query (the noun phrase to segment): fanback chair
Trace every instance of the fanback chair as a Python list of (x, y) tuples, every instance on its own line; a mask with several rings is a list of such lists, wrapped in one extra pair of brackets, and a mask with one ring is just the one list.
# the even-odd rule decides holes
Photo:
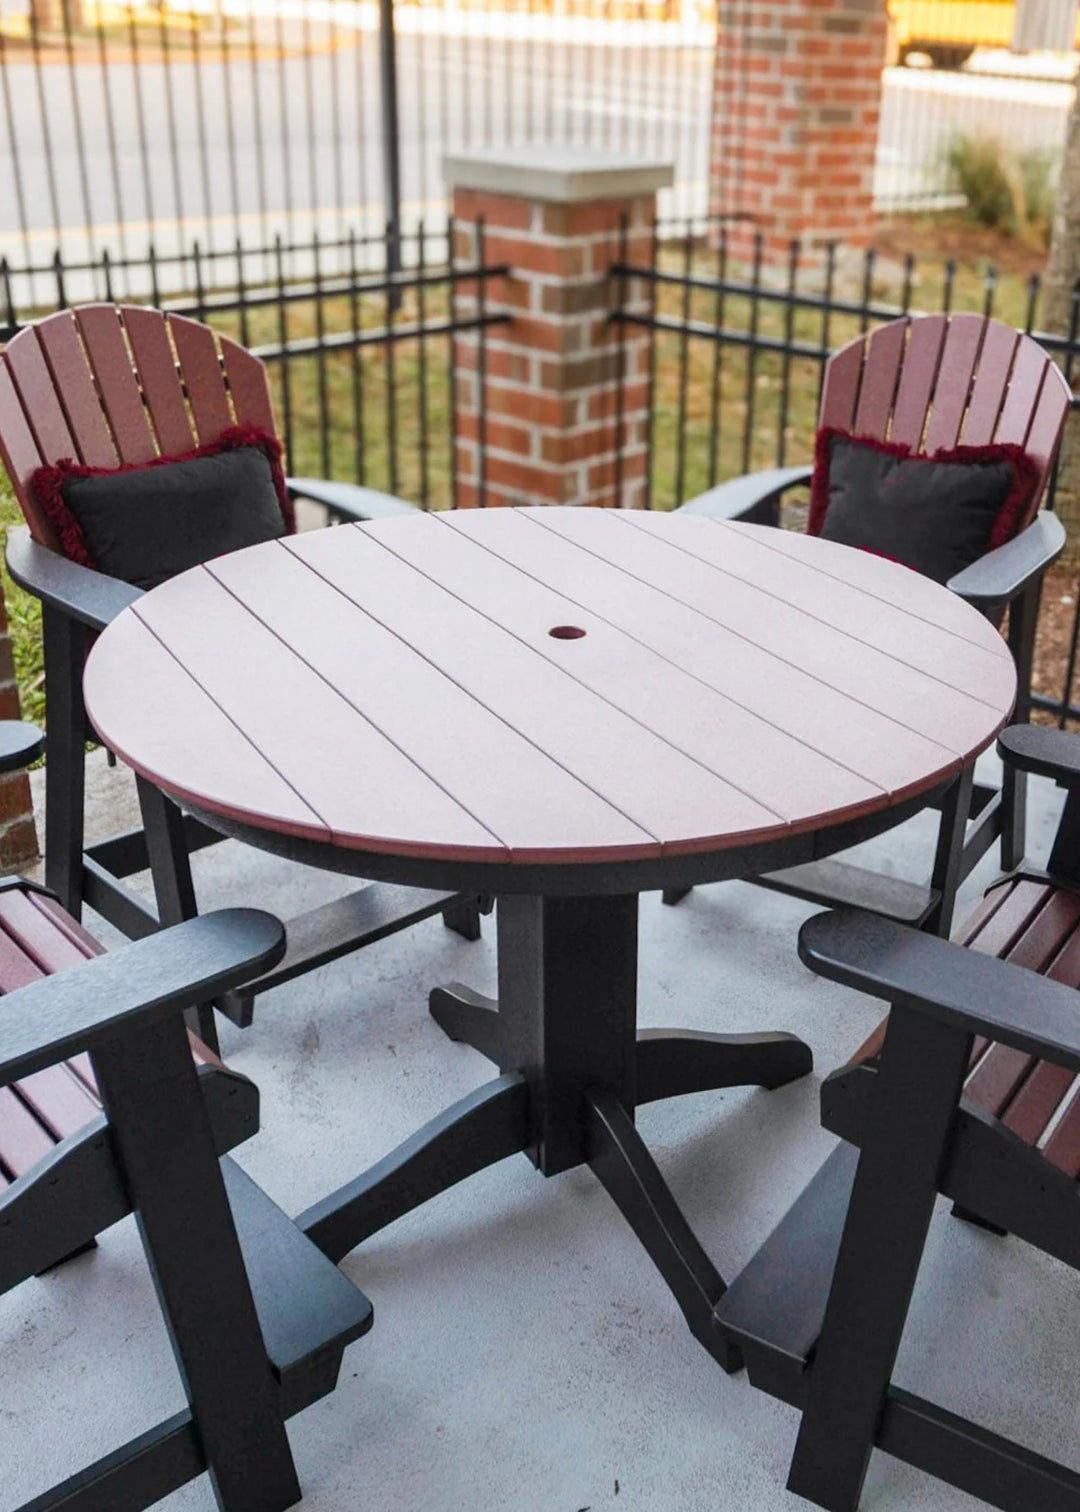
[[(1080, 1473), (893, 1382), (893, 1373), (939, 1192), (953, 1201), (955, 1213), (1001, 1236), (1013, 1235), (1076, 1271), (1080, 1263), (1080, 736), (1031, 724), (1004, 730), (998, 746), (1006, 763), (1055, 780), (1068, 794), (1046, 871), (1021, 873), (996, 882), (963, 932), (964, 945), (933, 938), (857, 909), (817, 914), (800, 929), (799, 956), (816, 974), (892, 1004), (887, 1020), (850, 1063), (826, 1078), (821, 1093), (821, 1121), (841, 1142), (719, 1303), (715, 1320), (731, 1345), (742, 1350), (752, 1383), (794, 1404), (803, 1414), (788, 1487), (830, 1512), (855, 1512), (874, 1446), (1007, 1512), (1079, 1512)], [(907, 1377), (917, 1376), (918, 1356), (913, 1349)], [(971, 1258), (952, 1248), (949, 1266)], [(1010, 1356), (1000, 1378), (1021, 1367)], [(985, 1328), (985, 1308), (974, 1327)]]
[[(133, 467), (192, 453), (239, 424), (276, 432), (265, 364), (234, 341), (195, 320), (151, 308), (96, 303), (59, 312), (19, 331), (0, 356), (0, 453), (30, 531), (9, 536), (8, 564), (14, 580), (42, 601), (48, 720), (45, 841), (46, 882), (76, 919), (86, 902), (132, 938), (196, 912), (188, 854), (222, 837), (140, 783), (145, 827), (84, 847), (84, 810), (86, 719), (81, 693), (82, 666), (92, 637), (139, 595), (140, 589), (65, 559), (57, 532), (35, 497), (31, 481), (37, 468), (69, 458), (93, 468)], [(476, 904), (449, 895), (373, 884), (292, 924), (286, 960), (265, 981), (219, 1005), (239, 1024), (250, 1022), (254, 993), (441, 910), (447, 923), (470, 939), (480, 934)], [(334, 517), (355, 520), (413, 513), (413, 506), (373, 490), (321, 480), (288, 480), (289, 493), (322, 502)], [(138, 901), (121, 880), (151, 865), (159, 903), (156, 917)], [(200, 1015), (199, 1034), (215, 1045), (212, 1012)], [(148, 850), (147, 824), (158, 838)]]
[(177, 456), (214, 441), (233, 425), (250, 423), (274, 433), (275, 424), (264, 363), (236, 343), (197, 321), (148, 308), (100, 304), (62, 311), (22, 330), (8, 345), (0, 361), (0, 452), (34, 540), (55, 551), (61, 550), (55, 531), (36, 501), (29, 481), (37, 467), (69, 457), (91, 466), (106, 468), (145, 464), (160, 456)]
[[(1037, 468), (1037, 484), (1014, 537), (954, 576), (947, 586), (999, 624), (1009, 612), (1008, 638), (1019, 676), (1015, 719), (1030, 718), (1032, 664), (1043, 574), (1064, 548), (1065, 533), (1056, 517), (1041, 510), (1072, 399), (1070, 387), (1049, 355), (1033, 338), (984, 315), (961, 313), (901, 317), (854, 339), (828, 358), (821, 394), (817, 435), (836, 429), (860, 439), (906, 445), (917, 454), (1010, 443), (1022, 448)], [(942, 833), (931, 888), (878, 878), (835, 860), (758, 879), (765, 885), (816, 901), (860, 902), (873, 909), (947, 934), (951, 913), (951, 896), (941, 897), (942, 887), (953, 893), (998, 837), (1006, 871), (1020, 865), (1026, 841), (1025, 774), (1007, 769), (1000, 791), (977, 783), (959, 840), (959, 864)], [(683, 511), (719, 520), (779, 526), (782, 495), (790, 488), (810, 482), (814, 468), (806, 465), (769, 470), (723, 483), (682, 506)]]

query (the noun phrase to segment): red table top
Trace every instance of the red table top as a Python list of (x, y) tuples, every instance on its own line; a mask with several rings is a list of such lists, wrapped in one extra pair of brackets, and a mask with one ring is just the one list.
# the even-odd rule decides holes
[(129, 766), (202, 811), (270, 831), (380, 855), (505, 864), (635, 861), (750, 845), (860, 817), (937, 787), (987, 746), (1008, 718), (1015, 695), (1014, 665), (1001, 638), (982, 616), (941, 587), (896, 564), (817, 539), (766, 528), (650, 513), (553, 508), (459, 512), (323, 530), (244, 550), (188, 572), (137, 601), (101, 635), (86, 665), (85, 701), (96, 732)]

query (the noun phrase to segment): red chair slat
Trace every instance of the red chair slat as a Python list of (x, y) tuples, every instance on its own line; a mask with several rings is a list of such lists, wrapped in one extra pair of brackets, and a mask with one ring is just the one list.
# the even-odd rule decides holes
[(265, 366), (261, 360), (227, 337), (221, 336), (219, 340), (237, 423), (252, 423), (273, 434), (276, 430)]
[(0, 357), (0, 456), (11, 480), (18, 500), (35, 539), (54, 548), (58, 546), (56, 532), (37, 504), (30, 486), (30, 479), (43, 460), (35, 437), (27, 420), (21, 400), (5, 360)]
[(1073, 1179), (1080, 1175), (1080, 1098), (1074, 1095), (1063, 1115), (1043, 1147), (1043, 1155), (1048, 1161)]
[(121, 312), (133, 353), (152, 422), (163, 455), (172, 456), (185, 454), (195, 447), (196, 442), (179, 377), (176, 360), (163, 314), (153, 308), (123, 307)]
[(1045, 368), (1043, 384), (1034, 413), (1024, 448), (1040, 467), (1040, 479), (1033, 498), (1031, 513), (1033, 517), (1041, 500), (1058, 447), (1069, 411), (1071, 395), (1067, 384), (1053, 361), (1048, 361)]
[(1037, 1144), (1075, 1079), (1073, 1072), (1047, 1062), (1037, 1065), (1006, 1111), (1003, 1120), (1011, 1131), (1030, 1145)]
[(124, 463), (139, 464), (152, 460), (158, 453), (155, 439), (149, 423), (116, 307), (112, 305), (90, 305), (80, 307), (75, 313), (121, 459)]
[(931, 453), (939, 448), (951, 448), (957, 444), (971, 389), (972, 381), (986, 327), (986, 318), (980, 315), (960, 314), (951, 317), (939, 368), (929, 420), (924, 439), (924, 449)]
[[(1063, 889), (1053, 891), (1006, 952), (1001, 952), (1012, 964), (1043, 973), (1060, 955), (1063, 942), (1070, 938), (1080, 918), (1080, 896)], [(993, 1045), (982, 1059), (966, 1084), (964, 1094), (968, 1101), (996, 1115), (1002, 1114), (1025, 1081), (1035, 1064), (1033, 1056), (999, 1045)]]
[(903, 319), (888, 323), (872, 333), (868, 342), (854, 426), (856, 433), (881, 439), (887, 438), (889, 421), (901, 369), (909, 321)]
[(911, 322), (898, 389), (894, 403), (890, 439), (916, 448), (920, 445), (947, 329), (947, 316), (933, 315)]
[(1040, 910), (1045, 906), (1053, 891), (1051, 884), (1044, 884), (1024, 879), (1016, 884), (1003, 904), (983, 922), (977, 933), (965, 940), (974, 950), (993, 955), (1006, 955)]
[(104, 947), (53, 898), (46, 894), (27, 891), (26, 896), (32, 907), (42, 914), (64, 935), (73, 942), (87, 959), (104, 953)]
[(1034, 1059), (1023, 1052), (997, 1044), (992, 1044), (964, 1085), (964, 1101), (997, 1116), (1003, 1111), (1015, 1095), (1034, 1065)]
[(1063, 945), (1070, 939), (1080, 919), (1080, 895), (1066, 889), (1055, 889), (1005, 954), (1005, 958), (1013, 964), (1038, 972), (1046, 972), (1052, 963), (1060, 959)]
[(25, 893), (14, 890), (0, 893), (0, 924), (9, 937), (17, 943), (46, 974), (51, 974), (65, 969), (86, 959), (86, 954), (83, 948), (57, 929), (47, 917), (34, 907)]
[(52, 462), (65, 458), (82, 460), (58, 397), (55, 385), (33, 327), (29, 327), (17, 335), (8, 345), (5, 352), (5, 360), (17, 387), (25, 413), (37, 440), (39, 452), (44, 460)]
[(1015, 330), (999, 322), (991, 321), (987, 325), (961, 440), (965, 445), (982, 446), (993, 441), (1020, 335)]
[(79, 1130), (102, 1110), (100, 1101), (65, 1064), (59, 1063), (18, 1082), (16, 1088), (20, 1097), (31, 1109), (35, 1116), (58, 1141)]
[(93, 1094), (97, 1097), (97, 1086), (92, 1064), (88, 1054), (84, 1053), (70, 1059), (65, 1063)]
[(70, 311), (63, 311), (37, 324), (34, 328), (52, 374), (83, 462), (91, 466), (109, 468), (117, 467), (118, 457), (73, 315)]
[(1016, 882), (1011, 880), (1001, 885), (995, 886), (988, 890), (973, 913), (965, 922), (958, 936), (961, 943), (970, 945), (981, 929), (985, 927), (991, 917), (1008, 901), (1016, 887)]
[(168, 322), (178, 356), (181, 374), (197, 432), (200, 446), (211, 443), (234, 423), (213, 333), (207, 326), (181, 317), (169, 316)]
[(848, 431), (852, 429), (857, 402), (864, 355), (864, 341), (861, 337), (838, 351), (831, 357), (826, 370), (822, 392), (819, 425)]
[[(1032, 1146), (1038, 1142), (1072, 1084), (1075, 1075), (1072, 1071), (1048, 1062), (1042, 1062), (1037, 1066), (1007, 1110), (1004, 1121), (1009, 1129)], [(1073, 930), (1046, 973), (1050, 978), (1074, 988), (1080, 987), (1080, 931)]]
[(0, 1089), (0, 1160), (11, 1176), (16, 1178), (28, 1170), (53, 1149), (55, 1142), (47, 1130), (22, 1103), (11, 1088)]
[(39, 979), (43, 974), (42, 968), (13, 937), (0, 928), (0, 994), (6, 995)]
[(1019, 343), (1005, 398), (994, 435), (995, 442), (1009, 442), (1025, 446), (1031, 426), (1032, 417), (1038, 401), (1049, 359), (1044, 351), (1034, 341), (1026, 340)]

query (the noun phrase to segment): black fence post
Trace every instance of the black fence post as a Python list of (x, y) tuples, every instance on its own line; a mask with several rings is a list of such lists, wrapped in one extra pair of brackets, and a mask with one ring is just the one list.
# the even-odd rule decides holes
[[(401, 271), (401, 177), (394, 0), (379, 0), (380, 25), (379, 30), (379, 50), (384, 182), (384, 217), (387, 227), (387, 273), (391, 276)], [(396, 309), (401, 301), (400, 291), (394, 290), (390, 296), (392, 307)]]

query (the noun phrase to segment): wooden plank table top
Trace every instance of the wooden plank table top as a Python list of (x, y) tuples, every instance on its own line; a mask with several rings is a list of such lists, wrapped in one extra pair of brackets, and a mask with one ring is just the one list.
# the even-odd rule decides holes
[(97, 734), (133, 769), (212, 820), (349, 854), (341, 866), (365, 874), (365, 859), (439, 862), (468, 869), (584, 866), (736, 852), (878, 815), (937, 790), (991, 742), (1012, 711), (1016, 678), (1006, 644), (982, 616), (940, 587), (903, 567), (826, 541), (760, 527), (659, 514), (567, 509), (511, 509), (432, 515), (310, 532), (222, 557), (160, 586), (123, 613), (101, 636), (86, 665), (85, 698)]

